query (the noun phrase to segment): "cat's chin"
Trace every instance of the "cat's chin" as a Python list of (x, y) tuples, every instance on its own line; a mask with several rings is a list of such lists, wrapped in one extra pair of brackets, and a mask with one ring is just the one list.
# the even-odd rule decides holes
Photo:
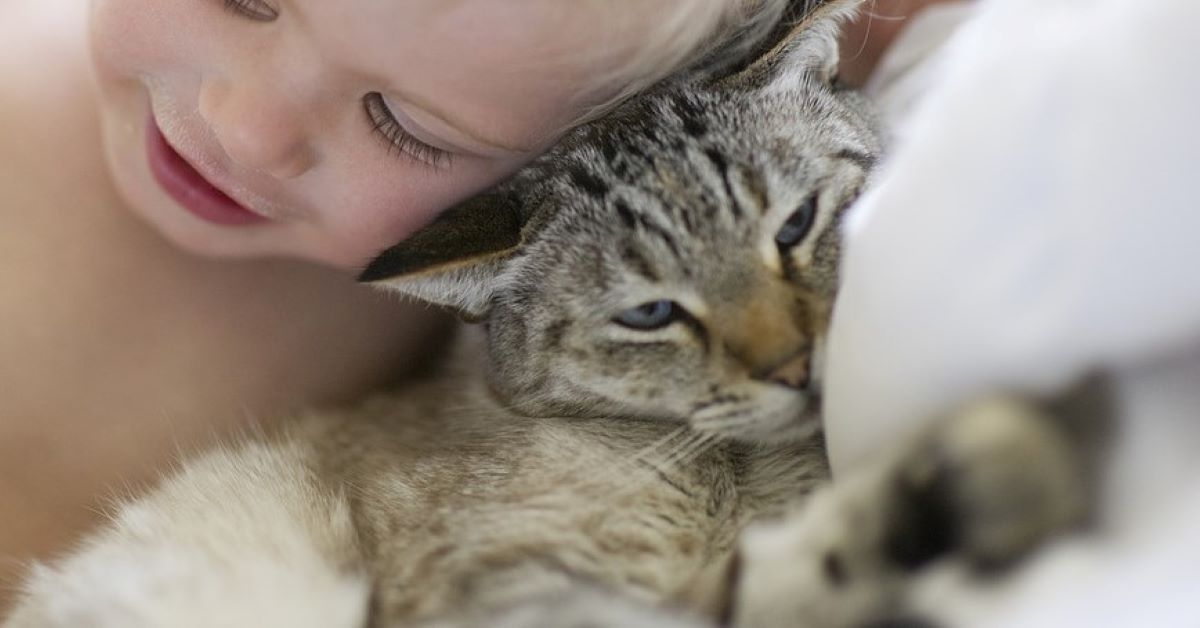
[(769, 446), (790, 444), (808, 440), (817, 434), (820, 430), (820, 420), (815, 416), (806, 416), (799, 420), (794, 420), (788, 424), (777, 428), (741, 433), (721, 434), (723, 438), (748, 444)]
[(791, 443), (808, 439), (820, 431), (821, 396), (816, 392), (798, 393), (794, 391), (778, 389), (772, 393), (762, 394), (754, 403), (754, 409), (743, 417), (712, 420), (702, 416), (693, 416), (688, 422), (694, 431), (715, 436), (721, 439), (759, 445), (774, 445)]

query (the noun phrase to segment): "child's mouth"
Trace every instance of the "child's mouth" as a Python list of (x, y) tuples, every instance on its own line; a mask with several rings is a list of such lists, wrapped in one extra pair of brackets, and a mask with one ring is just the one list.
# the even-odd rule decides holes
[(243, 226), (266, 222), (267, 218), (243, 206), (212, 184), (169, 144), (151, 114), (148, 120), (146, 132), (146, 142), (150, 171), (161, 187), (175, 200), (192, 214), (208, 222), (224, 226)]

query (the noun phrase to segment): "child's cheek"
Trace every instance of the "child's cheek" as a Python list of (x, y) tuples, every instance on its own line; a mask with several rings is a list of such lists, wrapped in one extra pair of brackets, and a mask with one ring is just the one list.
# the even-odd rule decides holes
[(188, 67), (202, 61), (204, 51), (196, 45), (205, 39), (213, 24), (205, 9), (206, 0), (156, 0), (152, 3), (141, 0), (94, 0), (92, 4), (90, 31), (92, 55), (98, 78), (102, 82), (122, 82), (161, 79), (170, 80), (174, 74), (188, 71)]

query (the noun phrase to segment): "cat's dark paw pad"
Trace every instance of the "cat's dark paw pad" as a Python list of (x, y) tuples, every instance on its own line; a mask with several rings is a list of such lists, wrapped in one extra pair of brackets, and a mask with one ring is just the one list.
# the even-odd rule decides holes
[(894, 477), (895, 486), (893, 515), (886, 547), (893, 560), (909, 570), (947, 553), (956, 553), (978, 569), (999, 569), (1021, 558), (1048, 538), (1078, 523), (1086, 510), (1087, 492), (1078, 453), (1052, 418), (1037, 406), (1008, 397), (996, 397), (970, 405), (943, 423), (906, 458)]

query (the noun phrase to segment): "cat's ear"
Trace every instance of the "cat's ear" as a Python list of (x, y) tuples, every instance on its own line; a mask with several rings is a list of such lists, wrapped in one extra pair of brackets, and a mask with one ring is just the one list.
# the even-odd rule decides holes
[(863, 4), (862, 0), (793, 0), (779, 26), (742, 68), (722, 79), (719, 83), (746, 88), (767, 88), (790, 89), (808, 81), (831, 82), (836, 78), (839, 59), (839, 39), (843, 24), (854, 17)]
[(359, 280), (395, 290), (422, 300), (454, 309), (466, 320), (478, 320), (486, 316), (493, 295), (503, 272), (520, 247), (525, 219), (518, 198), (500, 191), (492, 191), (465, 201), (442, 213), (434, 222), (377, 256), (359, 276)]

